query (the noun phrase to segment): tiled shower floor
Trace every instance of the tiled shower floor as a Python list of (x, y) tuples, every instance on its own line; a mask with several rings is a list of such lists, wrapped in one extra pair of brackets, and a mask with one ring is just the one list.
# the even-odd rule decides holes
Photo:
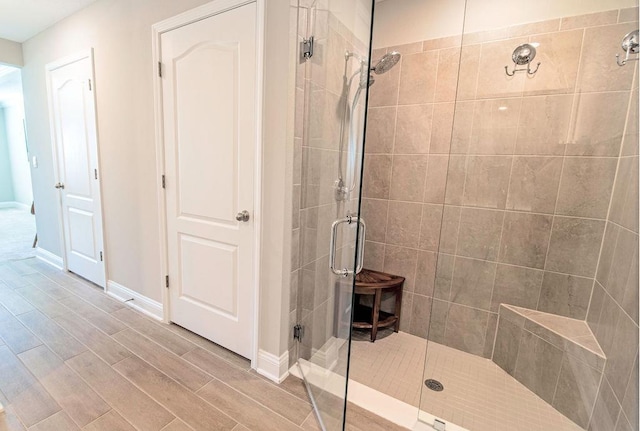
[[(352, 347), (350, 371), (350, 378), (369, 387), (413, 406), (472, 431), (581, 431), (580, 427), (569, 420), (489, 360), (459, 351), (430, 341), (427, 349), (427, 340), (405, 333), (391, 333), (384, 331), (375, 343), (370, 343), (365, 336), (355, 335)], [(446, 388), (441, 392), (434, 392), (427, 389), (420, 405), (420, 394), (424, 378), (438, 379)], [(426, 373), (423, 379), (425, 351), (427, 355)]]

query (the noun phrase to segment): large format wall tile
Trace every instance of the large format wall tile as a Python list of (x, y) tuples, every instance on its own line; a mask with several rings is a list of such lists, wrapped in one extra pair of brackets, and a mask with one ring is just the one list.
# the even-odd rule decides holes
[(515, 378), (547, 402), (551, 403), (553, 399), (555, 389), (561, 367), (563, 354), (561, 350), (527, 331), (523, 331), (520, 341), (514, 375)]
[(545, 259), (549, 242), (549, 235), (551, 231), (551, 225), (552, 217), (545, 215), (521, 213), (511, 213), (506, 213), (500, 249), (499, 261), (501, 262), (541, 269), (544, 267)]
[(443, 205), (425, 204), (423, 206), (419, 242), (419, 248), (425, 250), (437, 251), (439, 247), (439, 242), (441, 234), (441, 229), (443, 213)]
[(368, 110), (368, 118), (365, 142), (366, 146), (365, 150), (367, 154), (375, 154), (382, 153), (387, 154), (392, 153), (395, 133), (396, 117), (397, 109), (394, 105), (393, 107), (382, 107), (378, 108), (370, 107)]
[(515, 154), (530, 155), (563, 155), (568, 138), (573, 100), (573, 95), (555, 95), (551, 96), (525, 97), (522, 104)]
[(620, 24), (589, 28), (585, 30), (584, 42), (582, 50), (582, 57), (581, 70), (578, 80), (578, 90), (584, 92), (612, 91), (629, 90), (632, 82), (634, 69), (630, 67), (619, 67), (615, 61), (615, 55), (620, 54), (624, 57), (624, 53), (620, 47), (623, 36), (633, 30), (637, 30), (637, 24), (633, 23)]
[(503, 209), (505, 208), (512, 158), (503, 156), (469, 156), (466, 171), (466, 176), (463, 201), (464, 205), (491, 208)]
[(489, 210), (477, 208), (462, 208), (458, 236), (457, 255), (492, 261), (496, 261), (500, 244), (500, 240), (504, 216), (504, 212), (495, 210)]
[(436, 87), (434, 100), (437, 102), (448, 101), (452, 101), (456, 99), (456, 95), (459, 66), (461, 49), (458, 47), (452, 47), (454, 48), (443, 49), (438, 52), (438, 61)]
[(400, 72), (401, 67), (396, 67), (384, 74), (380, 75), (376, 75), (376, 80), (375, 85), (372, 86), (369, 96), (369, 106), (373, 107), (382, 106), (394, 106), (398, 104), (398, 95)]
[(392, 159), (391, 155), (365, 155), (364, 162), (363, 197), (385, 199), (389, 199), (389, 190), (391, 177)]
[(448, 313), (446, 322), (445, 345), (477, 355), (482, 355), (484, 346), (486, 328), (488, 319), (488, 313), (478, 309), (456, 304), (451, 304)]
[(594, 277), (604, 228), (604, 222), (596, 220), (555, 216), (554, 219), (545, 269), (564, 273), (590, 277)]
[(427, 173), (428, 156), (424, 155), (394, 155), (392, 165), (392, 173), (390, 187), (390, 201), (401, 201), (422, 202), (424, 194), (425, 184), (425, 180)]
[(617, 160), (613, 158), (601, 158), (567, 157), (564, 161), (556, 210), (556, 214), (604, 219), (607, 215), (617, 164)]
[(398, 104), (402, 105), (411, 104), (417, 104), (433, 102), (435, 93), (437, 69), (431, 66), (437, 63), (438, 57), (438, 53), (433, 51), (426, 51), (407, 55), (403, 55), (401, 68), (399, 89)]
[(517, 98), (515, 99), (503, 99), (479, 100), (475, 103), (472, 129), (468, 149), (468, 154), (501, 155), (506, 155), (513, 154), (515, 144), (518, 131), (518, 120), (521, 109), (522, 99)]
[(549, 272), (545, 272), (543, 280), (537, 309), (545, 312), (564, 316), (582, 320), (586, 318), (589, 301), (593, 284), (593, 279)]
[(429, 146), (431, 135), (431, 125), (433, 114), (433, 104), (425, 104), (421, 105), (398, 106), (394, 152), (395, 154), (425, 154), (429, 152)]
[(593, 369), (569, 355), (565, 354), (552, 404), (559, 411), (582, 427), (586, 429), (590, 419), (592, 410), (595, 403), (601, 378), (601, 373)]
[(496, 269), (496, 264), (480, 260), (456, 257), (451, 287), (450, 300), (453, 303), (460, 304), (487, 310), (490, 305)]
[(511, 175), (506, 207), (507, 209), (551, 214), (554, 213), (562, 166), (562, 157), (514, 157), (512, 172), (518, 175)]
[(568, 31), (540, 34), (531, 37), (530, 42), (540, 43), (534, 63), (542, 63), (534, 79), (527, 79), (525, 83), (524, 94), (539, 94), (570, 93), (574, 92), (578, 70), (583, 32), (582, 30)]
[[(602, 156), (618, 156), (620, 148), (627, 115), (629, 92), (581, 93), (575, 94), (574, 109), (575, 123), (569, 133), (567, 149), (567, 155)], [(607, 109), (601, 109), (606, 105)]]
[(498, 264), (496, 271), (494, 289), (491, 301), (491, 310), (497, 312), (501, 303), (523, 307), (524, 308), (535, 309), (537, 305), (543, 279), (544, 271), (524, 267)]

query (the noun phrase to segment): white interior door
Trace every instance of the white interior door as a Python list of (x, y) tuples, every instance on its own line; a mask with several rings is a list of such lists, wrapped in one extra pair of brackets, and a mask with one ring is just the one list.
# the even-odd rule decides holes
[[(167, 234), (170, 292), (170, 320), (246, 357), (252, 357), (255, 276), (254, 271), (254, 171), (256, 138), (256, 4), (251, 3), (161, 34), (162, 80), (166, 182)], [(235, 218), (244, 210), (249, 218), (244, 221)]]
[(57, 182), (56, 187), (60, 193), (63, 225), (66, 268), (104, 288), (106, 280), (105, 267), (103, 256), (103, 232), (98, 163), (98, 150), (93, 83), (93, 64), (91, 52), (71, 58), (47, 66), (48, 73), (49, 101), (52, 129), (57, 167)]

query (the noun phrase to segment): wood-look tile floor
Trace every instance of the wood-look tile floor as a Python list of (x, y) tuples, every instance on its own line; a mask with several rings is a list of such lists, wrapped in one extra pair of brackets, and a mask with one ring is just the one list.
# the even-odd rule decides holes
[[(196, 430), (262, 431), (319, 430), (302, 381), (291, 376), (278, 386), (252, 371), (248, 361), (176, 325), (166, 325), (152, 320), (104, 294), (101, 289), (69, 273), (63, 273), (34, 258), (20, 260), (0, 261), (0, 400), (6, 411), (0, 415), (0, 431), (30, 430), (35, 431), (173, 431)], [(348, 407), (348, 429), (352, 431), (400, 430), (400, 428), (356, 406)], [(335, 416), (340, 414), (339, 402), (336, 402)]]

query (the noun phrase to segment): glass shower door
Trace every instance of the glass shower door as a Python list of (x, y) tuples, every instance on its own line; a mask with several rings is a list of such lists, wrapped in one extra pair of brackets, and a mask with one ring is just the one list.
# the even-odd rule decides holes
[(298, 297), (292, 317), (297, 338), (298, 369), (305, 382), (316, 411), (320, 428), (326, 430), (343, 430), (344, 423), (354, 277), (360, 264), (364, 239), (364, 222), (359, 219), (361, 169), (366, 95), (369, 76), (369, 58), (373, 0), (341, 1), (300, 1), (297, 8), (299, 57), (297, 66), (295, 155), (297, 171), (294, 175), (294, 203), (294, 227), (293, 276), (294, 294)]
[[(532, 18), (528, 1), (493, 2), (466, 0), (462, 35), (457, 57), (442, 66), (459, 69), (456, 82), (450, 86), (453, 105), (447, 167), (438, 204), (445, 204), (434, 230), (438, 234), (435, 280), (424, 303), (428, 305), (423, 334), (429, 340), (420, 397), (420, 419), (431, 425), (440, 423), (441, 429), (490, 430), (637, 430), (638, 284), (638, 64), (621, 62), (638, 27), (638, 3), (595, 2), (588, 11), (581, 2), (562, 10), (556, 5)], [(439, 61), (447, 60), (440, 40), (427, 40), (423, 46), (439, 47)], [(436, 14), (424, 26), (441, 22), (446, 17)], [(633, 407), (624, 414), (624, 396)]]

